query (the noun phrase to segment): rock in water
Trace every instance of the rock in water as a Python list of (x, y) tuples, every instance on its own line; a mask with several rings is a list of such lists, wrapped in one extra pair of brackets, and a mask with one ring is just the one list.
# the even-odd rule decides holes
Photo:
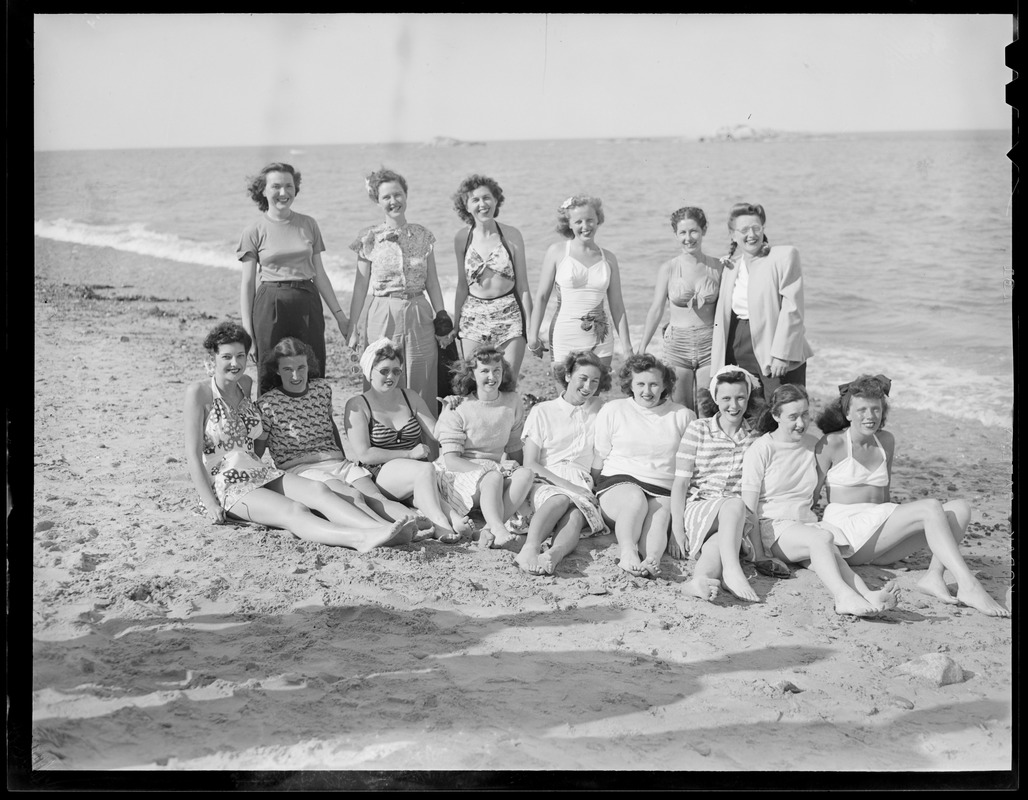
[(930, 653), (896, 667), (900, 671), (915, 677), (921, 678), (937, 686), (963, 682), (965, 679), (963, 670), (953, 659), (940, 653)]

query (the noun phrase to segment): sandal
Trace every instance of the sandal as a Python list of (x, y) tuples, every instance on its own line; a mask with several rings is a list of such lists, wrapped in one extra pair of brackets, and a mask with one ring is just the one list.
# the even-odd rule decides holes
[(767, 577), (788, 579), (792, 577), (792, 572), (786, 564), (777, 558), (767, 558), (753, 563), (758, 573)]

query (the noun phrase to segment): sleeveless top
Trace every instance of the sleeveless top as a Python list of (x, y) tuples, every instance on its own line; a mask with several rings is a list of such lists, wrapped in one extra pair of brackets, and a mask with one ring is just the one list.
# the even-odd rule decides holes
[(885, 487), (889, 485), (889, 478), (887, 466), (887, 456), (876, 435), (872, 436), (883, 458), (882, 462), (872, 471), (856, 460), (852, 454), (852, 443), (848, 429), (845, 436), (847, 447), (847, 457), (830, 468), (826, 475), (829, 486), (842, 487), (854, 487), (866, 485), (877, 487)]
[(720, 284), (720, 275), (717, 270), (712, 268), (709, 263), (710, 257), (704, 255), (701, 263), (706, 269), (706, 275), (699, 280), (687, 279), (682, 275), (682, 262), (676, 257), (668, 279), (668, 298), (670, 303), (678, 307), (687, 307), (694, 304), (697, 310), (707, 304), (716, 303), (718, 297)]
[(555, 281), (562, 289), (589, 289), (601, 295), (605, 295), (610, 279), (610, 268), (606, 258), (605, 250), (601, 247), (601, 259), (592, 265), (587, 266), (570, 254), (571, 241), (567, 241), (564, 257), (558, 265), (555, 274)]
[(497, 230), (501, 243), (495, 247), (484, 260), (477, 250), (471, 247), (473, 229), (469, 230), (464, 253), (464, 262), (467, 279), (469, 284), (479, 283), (484, 272), (487, 268), (492, 270), (501, 276), (511, 281), (515, 280), (513, 255), (502, 233), (502, 229), (497, 223)]
[(389, 450), (408, 450), (412, 449), (421, 442), (422, 430), (421, 423), (412, 408), (405, 392), (401, 389), (401, 394), (412, 415), (399, 430), (375, 420), (369, 401), (362, 396), (368, 406), (369, 418), (368, 427), (371, 446)]

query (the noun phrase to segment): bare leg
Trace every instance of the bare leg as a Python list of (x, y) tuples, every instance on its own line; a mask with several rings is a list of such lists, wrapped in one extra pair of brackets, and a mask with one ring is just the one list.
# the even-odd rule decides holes
[(353, 528), (337, 524), (314, 515), (306, 505), (282, 495), (279, 491), (269, 488), (270, 484), (250, 492), (231, 507), (230, 512), (235, 516), (273, 527), (287, 530), (299, 538), (327, 545), (348, 547), (363, 553), (380, 546), (389, 546), (409, 543), (415, 530), (413, 521), (395, 522), (370, 528)]
[(544, 569), (539, 563), (539, 558), (544, 540), (553, 532), (555, 526), (567, 513), (572, 501), (566, 496), (559, 495), (548, 498), (534, 514), (530, 523), (525, 543), (514, 560), (522, 570), (533, 575), (539, 575), (544, 573)]
[(695, 372), (695, 376), (693, 392), (693, 401), (694, 405), (690, 406), (698, 416), (702, 416), (700, 406), (700, 401), (701, 389), (707, 389), (710, 380), (711, 372), (711, 368), (709, 364), (699, 367)]
[(528, 468), (522, 467), (514, 472), (510, 478), (504, 481), (503, 511), (505, 523), (519, 509), (527, 498), (535, 478), (534, 472)]
[(689, 369), (675, 366), (674, 369), (676, 379), (672, 395), (672, 401), (680, 404), (685, 405), (695, 411), (693, 396), (693, 372)]
[(504, 479), (501, 473), (496, 471), (492, 471), (485, 474), (479, 484), (475, 499), (485, 519), (486, 525), (480, 534), (479, 544), (483, 547), (501, 547), (514, 537), (505, 527), (504, 506)]
[(660, 562), (667, 547), (668, 535), (670, 520), (670, 498), (664, 497), (649, 497), (648, 502), (648, 509), (640, 538), (639, 549), (642, 560), (641, 564), (644, 571), (651, 577), (656, 577), (661, 573)]
[(585, 517), (579, 509), (572, 506), (566, 514), (558, 521), (552, 545), (540, 555), (539, 562), (546, 573), (552, 575), (556, 567), (565, 557), (576, 549), (581, 536), (582, 528), (587, 524)]
[[(336, 494), (329, 486), (319, 481), (314, 481), (287, 473), (279, 479), (280, 483), (278, 487), (273, 483), (267, 486), (273, 490), (280, 488), (283, 495), (321, 513), (330, 521), (342, 526), (370, 528), (385, 524), (384, 520), (375, 521), (352, 503)], [(410, 518), (409, 513), (404, 519)]]
[(690, 581), (683, 585), (683, 589), (686, 593), (703, 600), (712, 601), (718, 596), (721, 584), (721, 558), (718, 543), (714, 534), (710, 533), (702, 545), (695, 565), (693, 577)]
[(740, 599), (751, 602), (758, 602), (759, 598), (750, 585), (739, 562), (739, 554), (747, 511), (741, 498), (733, 497), (725, 500), (719, 508), (716, 525), (717, 531), (716, 536), (724, 585), (734, 595)]
[(379, 487), (372, 478), (365, 476), (354, 481), (353, 486), (363, 495), (368, 506), (378, 515), (389, 520), (399, 520), (414, 517), (414, 512), (402, 503), (385, 496)]
[(644, 574), (638, 549), (644, 521), (648, 514), (647, 497), (639, 487), (629, 484), (625, 484), (609, 489), (600, 496), (600, 508), (608, 523), (614, 530), (619, 548), (619, 566), (631, 575), (640, 576)]
[(366, 516), (377, 524), (383, 524), (394, 521), (386, 518), (378, 514), (368, 505), (367, 500), (363, 494), (352, 486), (339, 479), (332, 479), (334, 480), (325, 481), (325, 485), (329, 487), (334, 493), (341, 496), (351, 503), (358, 509), (363, 512)]
[(431, 463), (409, 459), (396, 459), (385, 464), (379, 473), (377, 483), (383, 493), (396, 500), (413, 497), (414, 508), (424, 514), (433, 525), (432, 536), (448, 543), (459, 540), (460, 535), (456, 533), (451, 525), (448, 512), (443, 508), (443, 502), (439, 493), (435, 469)]
[(879, 611), (891, 610), (898, 606), (899, 592), (894, 582), (890, 582), (880, 590), (871, 590), (864, 582), (850, 567), (837, 550), (836, 559), (840, 574), (849, 586), (873, 605)]
[(784, 531), (773, 547), (773, 552), (777, 557), (794, 562), (809, 561), (811, 570), (815, 572), (834, 597), (836, 613), (843, 615), (872, 616), (878, 613), (878, 609), (847, 583), (841, 574), (837, 557), (838, 551), (834, 543), (834, 537), (829, 531), (797, 523)]
[(517, 337), (502, 344), (498, 347), (504, 354), (505, 359), (510, 363), (516, 386), (519, 376), (527, 345), (527, 340), (523, 337)]
[[(944, 505), (932, 498), (899, 505), (875, 536), (849, 560), (853, 563), (893, 563), (926, 547), (932, 552), (932, 560), (924, 578), (918, 584), (921, 590), (949, 603), (959, 602), (972, 607), (990, 616), (1009, 616), (1009, 612), (989, 595), (970, 571), (959, 552), (958, 545), (965, 534), (970, 518), (970, 508), (964, 500), (953, 501)], [(958, 589), (955, 600), (950, 594), (944, 578), (945, 568), (956, 578)]]

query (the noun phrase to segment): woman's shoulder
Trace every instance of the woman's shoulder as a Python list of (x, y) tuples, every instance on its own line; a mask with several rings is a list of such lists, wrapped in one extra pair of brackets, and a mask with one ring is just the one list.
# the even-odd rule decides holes
[(506, 239), (510, 240), (514, 243), (519, 244), (523, 243), (523, 236), (519, 229), (507, 223), (502, 223), (497, 220), (496, 223), (502, 234)]
[(213, 402), (213, 394), (209, 380), (205, 380), (195, 381), (189, 384), (186, 389), (186, 399), (190, 402), (201, 402), (207, 404)]
[(456, 231), (454, 235), (454, 244), (456, 249), (463, 249), (464, 245), (468, 242), (469, 238), (472, 233), (472, 229), (470, 225), (465, 225)]
[(894, 449), (895, 445), (895, 437), (889, 430), (880, 429), (876, 434), (878, 440), (884, 449), (891, 453)]
[(365, 413), (368, 407), (367, 400), (364, 394), (357, 394), (350, 397), (346, 402), (344, 407), (346, 412), (357, 411), (361, 413)]

